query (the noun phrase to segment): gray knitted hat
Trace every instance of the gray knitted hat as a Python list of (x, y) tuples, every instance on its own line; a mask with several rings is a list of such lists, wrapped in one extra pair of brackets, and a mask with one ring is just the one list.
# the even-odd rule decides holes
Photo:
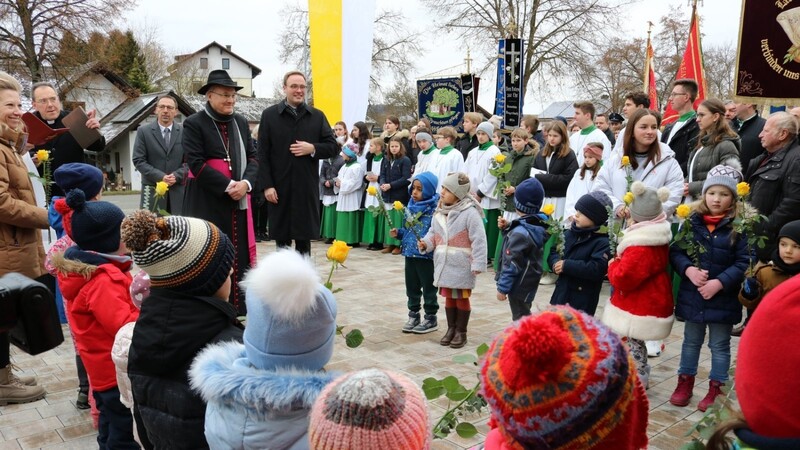
[[(462, 199), (470, 193), (470, 184), (468, 176), (460, 172), (454, 172), (447, 175), (441, 185), (452, 193), (460, 200)], [(463, 175), (462, 180), (463, 184), (459, 182), (459, 175)]]
[(631, 218), (637, 222), (641, 222), (653, 220), (663, 212), (663, 202), (669, 198), (670, 191), (667, 187), (662, 187), (656, 190), (639, 181), (635, 181), (631, 187), (631, 191), (634, 195), (634, 199), (630, 206)]
[(736, 168), (725, 165), (717, 165), (711, 169), (708, 173), (702, 189), (702, 195), (705, 195), (706, 191), (712, 186), (721, 185), (727, 187), (733, 194), (735, 199), (737, 196), (737, 184), (742, 181), (743, 177), (741, 173)]
[(486, 134), (491, 137), (493, 135), (494, 131), (494, 125), (487, 121), (483, 122), (477, 126), (477, 130), (476, 133), (478, 132), (482, 132)]

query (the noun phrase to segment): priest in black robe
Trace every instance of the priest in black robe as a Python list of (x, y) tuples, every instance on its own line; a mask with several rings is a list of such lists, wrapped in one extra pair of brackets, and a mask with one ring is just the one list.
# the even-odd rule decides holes
[(205, 219), (214, 224), (229, 237), (236, 251), (233, 272), (233, 283), (229, 300), (241, 315), (246, 314), (244, 294), (239, 285), (245, 274), (256, 262), (255, 241), (250, 212), (250, 193), (255, 185), (258, 171), (258, 160), (246, 119), (233, 111), (237, 96), (236, 92), (242, 88), (233, 81), (225, 70), (214, 70), (209, 74), (207, 84), (199, 89), (198, 93), (207, 97), (206, 107), (184, 120), (183, 143), (186, 161), (190, 170), (184, 203), (184, 215)]

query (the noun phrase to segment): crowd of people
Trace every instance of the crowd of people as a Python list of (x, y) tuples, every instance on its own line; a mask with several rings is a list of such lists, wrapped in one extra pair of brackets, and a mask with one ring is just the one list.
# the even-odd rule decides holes
[[(752, 384), (760, 379), (752, 364), (799, 356), (795, 350), (775, 355), (751, 344), (761, 330), (794, 317), (795, 305), (786, 303), (800, 268), (800, 108), (760, 118), (753, 106), (707, 99), (694, 109), (698, 88), (693, 80), (675, 80), (669, 99), (679, 118), (665, 128), (643, 91), (628, 94), (622, 113), (598, 114), (592, 102), (576, 102), (573, 121), (557, 118), (541, 125), (537, 117), (527, 115), (518, 129), (504, 130), (475, 112), (464, 114), (462, 135), (453, 126), (434, 129), (425, 118), (406, 131), (396, 116), (386, 117), (381, 135), (373, 137), (365, 122), (329, 124), (325, 114), (306, 103), (306, 77), (291, 71), (282, 79), (285, 99), (265, 110), (255, 133), (235, 110), (237, 85), (224, 70), (214, 70), (199, 93), (208, 99), (205, 108), (178, 124), (175, 98), (158, 98), (155, 123), (139, 128), (133, 156), (144, 183), (140, 210), (126, 217), (118, 207), (102, 200), (103, 172), (83, 162), (68, 142), (51, 146), (56, 190), (47, 210), (37, 202), (26, 167), (18, 81), (0, 73), (0, 194), (3, 243), (0, 270), (40, 278), (46, 270), (56, 278), (75, 347), (81, 385), (76, 406), (96, 411), (100, 448), (250, 448), (313, 449), (430, 448), (427, 405), (420, 388), (404, 376), (376, 368), (342, 375), (324, 371), (335, 349), (337, 302), (309, 260), (312, 240), (324, 239), (404, 258), (408, 316), (397, 332), (423, 334), (437, 331), (439, 304), (444, 304), (446, 327), (439, 344), (455, 349), (466, 346), (476, 275), (494, 266), (497, 300), (509, 304), (511, 324), (496, 337), (481, 364), (482, 394), (492, 414), (485, 448), (647, 448), (649, 357), (657, 357), (676, 320), (684, 322), (684, 336), (672, 405), (689, 406), (706, 333), (712, 357), (708, 393), (695, 407), (705, 412), (729, 381), (732, 336), (742, 336), (738, 371)], [(774, 427), (753, 393), (757, 385), (737, 383), (745, 418), (722, 429), (711, 444), (724, 448), (723, 434), (733, 428), (741, 440), (755, 446), (797, 445), (800, 433), (796, 418)], [(15, 375), (9, 358), (7, 333), (0, 333), (0, 403), (26, 403), (47, 395), (34, 378)], [(54, 126), (64, 113), (53, 86), (43, 84), (32, 88), (35, 109)], [(539, 284), (555, 284), (549, 310), (531, 313)], [(53, 225), (61, 234), (45, 255), (39, 230)], [(255, 243), (268, 235), (279, 249), (258, 261)], [(601, 317), (595, 318), (605, 280), (612, 286)], [(764, 318), (780, 301), (791, 314)], [(87, 127), (100, 126), (92, 111)]]

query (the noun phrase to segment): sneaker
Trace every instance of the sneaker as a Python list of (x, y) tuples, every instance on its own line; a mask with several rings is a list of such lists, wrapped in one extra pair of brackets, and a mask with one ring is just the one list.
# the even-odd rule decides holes
[(543, 274), (540, 280), (540, 285), (551, 285), (555, 284), (558, 278), (558, 276), (552, 273), (548, 272), (544, 274)]
[(411, 332), (417, 334), (424, 334), (432, 332), (438, 330), (437, 316), (434, 314), (429, 315), (425, 313), (424, 320), (412, 329)]
[(416, 326), (420, 324), (420, 313), (411, 311), (408, 314), (408, 320), (402, 329), (402, 333), (411, 333)]
[(658, 357), (661, 353), (665, 347), (662, 340), (656, 341), (647, 341), (645, 342), (647, 350), (648, 357)]
[(745, 324), (742, 325), (734, 328), (733, 328), (731, 332), (731, 336), (736, 337), (741, 337), (743, 332), (745, 329)]
[(80, 391), (77, 397), (75, 405), (77, 409), (81, 410), (85, 410), (90, 408), (88, 393)]

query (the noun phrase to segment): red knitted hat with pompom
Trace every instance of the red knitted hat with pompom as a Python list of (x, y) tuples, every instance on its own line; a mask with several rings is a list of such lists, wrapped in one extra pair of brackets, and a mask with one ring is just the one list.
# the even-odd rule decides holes
[(638, 449), (647, 447), (648, 400), (627, 349), (618, 336), (594, 318), (569, 307), (559, 306), (514, 322), (495, 339), (482, 366), (482, 392), (492, 411), (491, 425), (498, 428), (508, 446), (516, 448), (585, 449)]

